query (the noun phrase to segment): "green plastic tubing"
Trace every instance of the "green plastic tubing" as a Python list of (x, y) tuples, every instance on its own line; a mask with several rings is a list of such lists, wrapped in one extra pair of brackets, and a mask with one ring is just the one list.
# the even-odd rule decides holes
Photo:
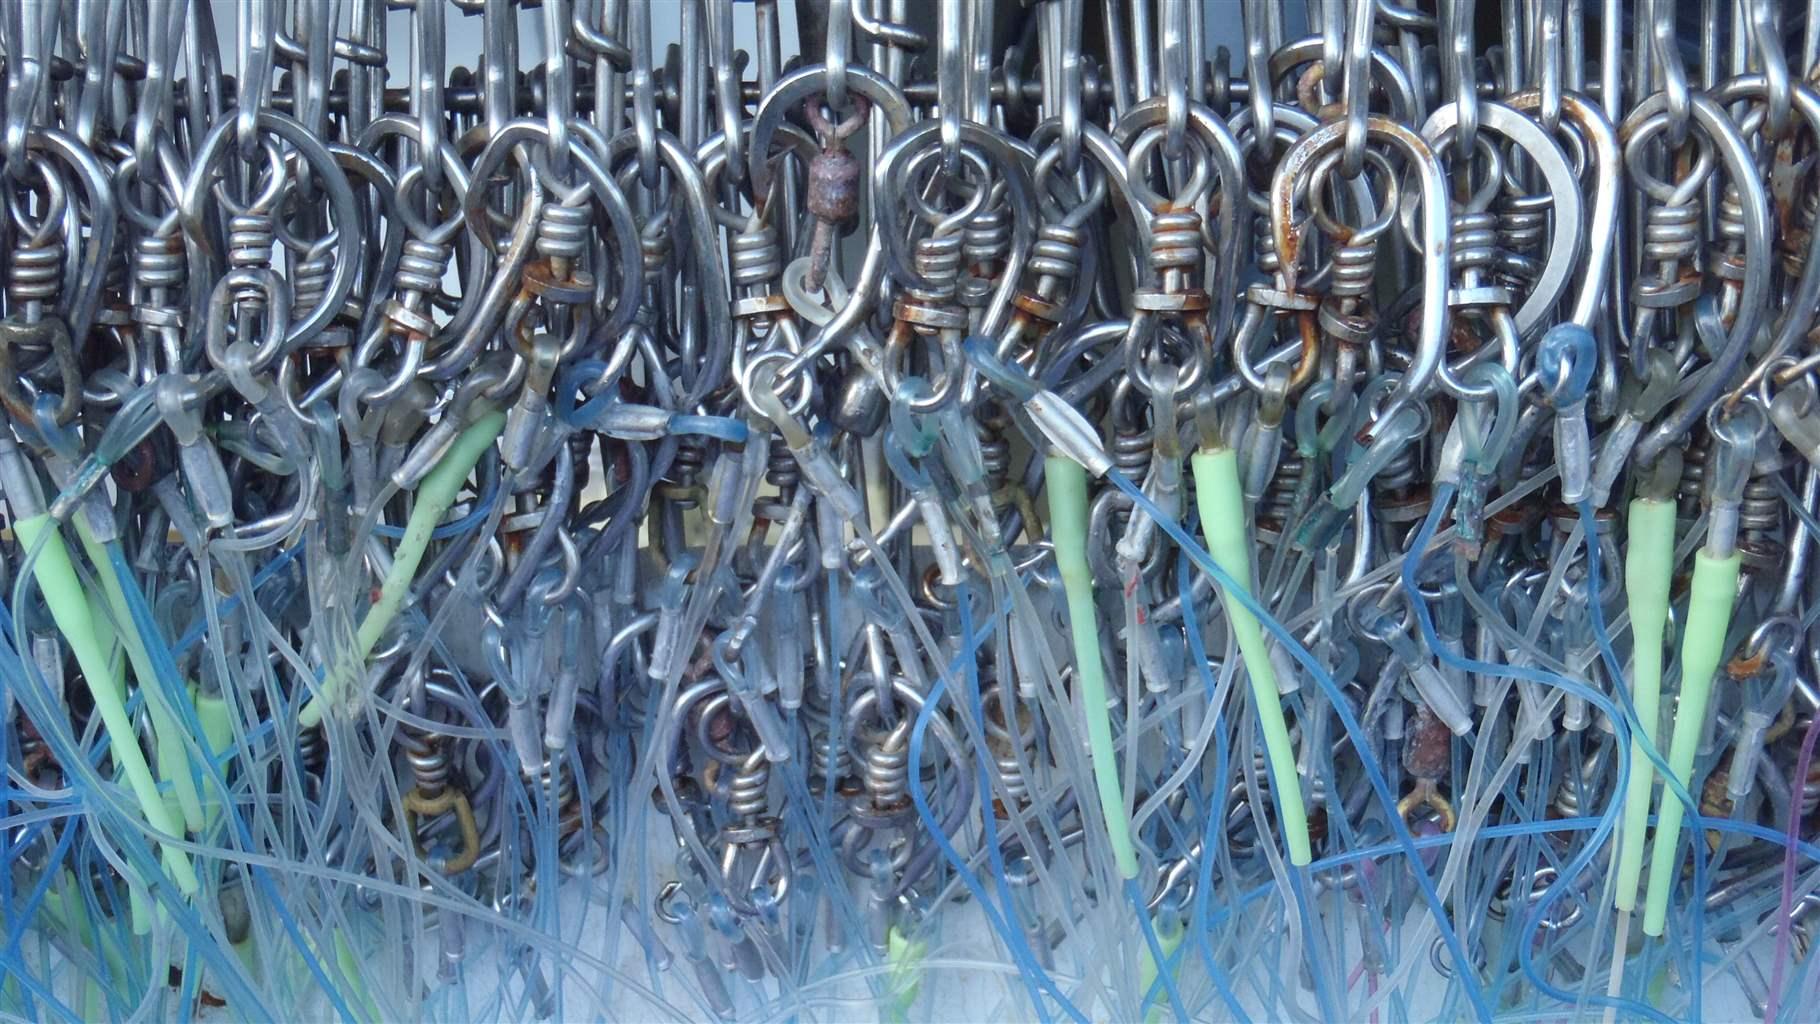
[(1122, 879), (1135, 878), (1139, 868), (1118, 776), (1090, 572), (1086, 555), (1088, 506), (1085, 468), (1067, 456), (1051, 455), (1046, 460), (1046, 486), (1055, 554), (1065, 593), (1082, 700), (1086, 715), (1092, 768), (1114, 858)]
[(384, 1018), (363, 980), (366, 976), (359, 959), (340, 928), (334, 931), (335, 952), (338, 965), (344, 977), (349, 980), (354, 998), (352, 1008), (366, 1012), (365, 1020), (378, 1022)]
[[(364, 617), (357, 632), (355, 652), (339, 671), (331, 671), (324, 682), (325, 696), (340, 693), (349, 677), (357, 677), (369, 653), (398, 613), (427, 550), (433, 532), (455, 500), (470, 473), (501, 432), (505, 421), (505, 413), (495, 412), (479, 418), (461, 432), (438, 463), (422, 481), (391, 566), (382, 583), (380, 595)], [(324, 710), (321, 700), (313, 700), (300, 711), (300, 724), (306, 728), (316, 725)]]
[(910, 1011), (919, 995), (921, 987), (922, 963), (927, 951), (927, 941), (907, 936), (897, 925), (889, 929), (887, 937), (887, 961), (889, 968), (885, 1008), (882, 1018), (895, 1024), (901, 1024), (910, 1020)]
[[(1687, 622), (1681, 638), (1682, 689), (1672, 732), (1669, 764), (1682, 786), (1689, 784), (1699, 739), (1705, 719), (1714, 676), (1722, 658), (1740, 570), (1740, 556), (1736, 553), (1720, 559), (1703, 550), (1696, 553)], [(1678, 839), (1684, 813), (1683, 804), (1665, 789), (1662, 796), (1652, 850), (1643, 929), (1648, 936), (1662, 936), (1665, 925), (1669, 895), (1676, 876)]]
[[(194, 701), (198, 719), (202, 728), (205, 750), (211, 759), (215, 759), (233, 748), (234, 738), (230, 717), (231, 712), (224, 699), (217, 695), (196, 693)], [(221, 808), (218, 803), (210, 803), (204, 807), (204, 824), (212, 824), (219, 815)]]
[[(181, 823), (163, 799), (139, 743), (120, 688), (114, 684), (114, 670), (97, 637), (92, 610), (60, 533), (47, 513), (18, 520), (13, 529), (27, 552), (42, 546), (31, 570), (58, 627), (74, 654), (108, 736), (110, 753), (126, 778), (148, 822), (163, 834), (179, 838), (185, 833)], [(185, 896), (198, 891), (198, 879), (187, 852), (167, 845), (160, 852), (167, 871)]]
[[(1187, 931), (1177, 922), (1172, 928), (1159, 918), (1153, 918), (1152, 925), (1157, 934), (1158, 946), (1165, 960), (1173, 956), (1184, 940)], [(1159, 975), (1159, 965), (1145, 944), (1137, 987), (1140, 993), (1148, 993)], [(1146, 1024), (1155, 1024), (1162, 1019), (1163, 1007), (1158, 1004), (1166, 1000), (1160, 999), (1152, 1003), (1145, 1016)]]
[(1674, 560), (1675, 506), (1673, 502), (1640, 498), (1630, 503), (1625, 581), (1634, 648), (1632, 695), (1640, 726), (1632, 739), (1628, 785), (1625, 798), (1614, 905), (1618, 911), (1634, 911), (1644, 851), (1650, 797), (1655, 771), (1643, 751), (1642, 740), (1655, 741), (1663, 665), (1662, 652)]
[[(1245, 666), (1265, 742), (1272, 794), (1276, 797), (1292, 865), (1307, 866), (1312, 860), (1311, 841), (1293, 746), (1282, 708), (1277, 681), (1266, 648), (1258, 620), (1239, 602), (1222, 589), (1222, 600)], [(1209, 554), (1234, 583), (1249, 592), (1252, 545), (1246, 524), (1235, 453), (1231, 448), (1202, 449), (1191, 456), (1198, 511)]]
[[(181, 810), (185, 826), (191, 833), (199, 830), (203, 823), (200, 792), (181, 738), (180, 727), (163, 703), (147, 697), (145, 703), (151, 717), (159, 781), (169, 783)], [(105, 548), (94, 536), (84, 517), (78, 514), (74, 520), (80, 542), (101, 583), (107, 606), (114, 622), (119, 624), (119, 639), (124, 647), (136, 681), (143, 690), (154, 686), (153, 668), (144, 641), (131, 619), (124, 591)], [(104, 623), (97, 618), (96, 624), (99, 629)]]

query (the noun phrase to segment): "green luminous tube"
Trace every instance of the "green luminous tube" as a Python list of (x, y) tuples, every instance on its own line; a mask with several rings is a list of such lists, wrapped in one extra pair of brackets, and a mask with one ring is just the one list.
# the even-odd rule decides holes
[[(327, 693), (342, 693), (346, 677), (357, 677), (366, 657), (399, 612), (427, 550), (431, 536), (454, 501), (471, 472), (502, 431), (506, 417), (502, 411), (483, 416), (463, 430), (416, 490), (416, 499), (378, 597), (361, 622), (357, 632), (355, 652), (339, 671), (331, 670), (323, 685)], [(305, 729), (318, 723), (324, 711), (321, 701), (313, 700), (303, 708), (298, 719)]]
[[(204, 748), (210, 759), (216, 759), (233, 748), (234, 738), (230, 717), (231, 711), (223, 698), (218, 695), (196, 692), (194, 699), (197, 716), (203, 731)], [(211, 825), (219, 815), (222, 807), (217, 803), (211, 803), (204, 806), (204, 825)]]
[(457, 436), (450, 449), (420, 484), (414, 505), (392, 565), (382, 585), (380, 597), (362, 621), (357, 635), (359, 657), (364, 660), (399, 610), (425, 554), (433, 532), (456, 498), (469, 475), (503, 429), (505, 413), (495, 412), (479, 419)]
[(1619, 858), (1614, 907), (1623, 912), (1634, 911), (1643, 857), (1654, 768), (1643, 751), (1642, 740), (1655, 741), (1663, 666), (1662, 653), (1674, 559), (1675, 505), (1671, 501), (1640, 498), (1630, 502), (1625, 579), (1629, 614), (1634, 641), (1632, 696), (1639, 723), (1631, 744), (1629, 776), (1619, 846)]
[[(1152, 919), (1153, 928), (1157, 934), (1158, 946), (1165, 961), (1174, 955), (1186, 936), (1186, 931), (1176, 914), (1162, 913)], [(1152, 955), (1146, 943), (1142, 956), (1137, 988), (1140, 993), (1148, 993), (1158, 977), (1160, 966)], [(1146, 1024), (1155, 1024), (1162, 1019), (1163, 1007), (1159, 1004), (1165, 1000), (1157, 1000), (1152, 1003), (1146, 1012)]]
[(335, 954), (337, 963), (343, 975), (350, 983), (353, 999), (353, 1009), (365, 1011), (367, 1020), (376, 1022), (384, 1019), (364, 980), (366, 976), (362, 963), (340, 928), (334, 931)]
[[(1245, 665), (1264, 738), (1272, 792), (1276, 799), (1292, 865), (1307, 866), (1312, 860), (1311, 842), (1293, 745), (1284, 716), (1278, 686), (1257, 618), (1222, 588), (1222, 601)], [(1235, 453), (1230, 447), (1199, 450), (1191, 456), (1198, 511), (1209, 554), (1237, 585), (1249, 592), (1252, 546), (1245, 519)]]
[[(1696, 552), (1688, 615), (1681, 648), (1682, 690), (1675, 717), (1668, 761), (1681, 785), (1688, 785), (1710, 697), (1713, 677), (1721, 661), (1740, 570), (1740, 557), (1736, 552), (1720, 559), (1703, 550)], [(1652, 850), (1644, 919), (1645, 935), (1662, 936), (1665, 925), (1670, 891), (1677, 876), (1677, 844), (1684, 813), (1683, 804), (1665, 789), (1662, 795)]]
[[(113, 669), (98, 640), (91, 608), (61, 535), (47, 513), (18, 520), (13, 527), (25, 551), (40, 550), (31, 570), (57, 625), (76, 658), (109, 739), (109, 752), (125, 776), (148, 822), (161, 833), (178, 838), (184, 834), (182, 824), (163, 799), (138, 741), (120, 688), (114, 685)], [(165, 845), (160, 851), (166, 869), (184, 895), (193, 895), (198, 890), (198, 879), (188, 855), (181, 849)]]
[(903, 929), (894, 925), (889, 929), (887, 937), (887, 961), (889, 969), (882, 1019), (899, 1024), (910, 1020), (910, 1012), (921, 991), (922, 962), (927, 952), (927, 941), (907, 935)]
[(1093, 773), (1116, 864), (1122, 879), (1135, 878), (1139, 868), (1118, 776), (1090, 572), (1086, 555), (1088, 505), (1085, 468), (1069, 457), (1051, 454), (1046, 460), (1046, 486), (1055, 554), (1065, 593), (1082, 702), (1085, 709)]
[[(60, 870), (56, 884), (47, 891), (41, 907), (55, 929), (59, 930), (76, 947), (99, 953), (109, 971), (117, 978), (130, 976), (129, 959), (119, 939), (111, 929), (94, 927), (86, 902), (76, 896), (75, 877), (67, 870)], [(104, 1009), (101, 1015), (85, 1019), (97, 1020), (107, 1018), (107, 1013)]]
[[(202, 827), (203, 817), (200, 793), (181, 739), (179, 724), (163, 703), (148, 696), (145, 703), (151, 717), (159, 780), (170, 784), (181, 810), (185, 827), (193, 833)], [(155, 685), (152, 664), (144, 641), (131, 619), (123, 588), (105, 548), (89, 527), (85, 517), (79, 514), (73, 518), (80, 542), (101, 583), (108, 610), (119, 627), (119, 639), (125, 649), (134, 677), (141, 689), (148, 689)], [(105, 624), (100, 620), (95, 620), (98, 629)]]

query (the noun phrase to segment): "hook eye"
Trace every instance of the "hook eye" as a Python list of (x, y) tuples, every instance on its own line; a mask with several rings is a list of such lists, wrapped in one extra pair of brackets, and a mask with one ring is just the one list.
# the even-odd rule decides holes
[[(792, 362), (795, 353), (782, 349), (775, 349), (756, 355), (747, 361), (744, 374), (736, 378), (740, 393), (753, 408), (762, 410), (768, 403), (764, 400), (780, 401), (778, 391), (780, 385), (786, 389), (795, 384), (797, 392), (788, 404), (780, 404), (792, 417), (800, 417), (807, 411), (815, 393), (815, 382), (808, 366), (796, 371), (793, 382), (786, 374), (783, 365)], [(764, 367), (774, 364), (781, 364), (766, 377), (758, 376)], [(762, 390), (754, 390), (762, 385)]]
[(1131, 143), (1126, 156), (1127, 189), (1133, 201), (1154, 213), (1191, 209), (1197, 206), (1208, 190), (1211, 178), (1208, 144), (1198, 133), (1185, 136), (1194, 143), (1187, 149), (1184, 159), (1189, 160), (1189, 178), (1168, 198), (1147, 184), (1146, 165), (1151, 153), (1166, 141), (1168, 134), (1167, 126), (1154, 126), (1144, 130)]
[[(1360, 635), (1380, 644), (1386, 644), (1397, 637), (1408, 633), (1412, 627), (1413, 617), (1401, 589), (1386, 581), (1362, 588), (1347, 602), (1347, 615), (1353, 626)], [(1391, 605), (1400, 605), (1401, 615), (1393, 615), (1390, 611)]]
[(1669, 129), (1671, 122), (1670, 114), (1659, 110), (1638, 120), (1638, 113), (1647, 108), (1640, 108), (1620, 127), (1626, 176), (1651, 198), (1666, 206), (1682, 206), (1692, 201), (1717, 166), (1717, 157), (1713, 142), (1704, 132), (1691, 134), (1686, 138), (1695, 147), (1694, 160), (1678, 180), (1671, 182), (1650, 172), (1648, 143)]
[[(1045, 218), (1065, 227), (1077, 228), (1089, 221), (1104, 205), (1110, 193), (1107, 176), (1091, 161), (1080, 165), (1078, 173), (1084, 173), (1090, 183), (1085, 195), (1077, 197), (1073, 203), (1065, 206), (1057, 194), (1058, 189), (1071, 189), (1073, 184), (1069, 176), (1077, 172), (1057, 173), (1066, 170), (1064, 166), (1065, 151), (1061, 142), (1057, 140), (1042, 148), (1032, 171), (1033, 184)], [(1033, 144), (1040, 145), (1047, 136), (1059, 132), (1059, 122), (1052, 120), (1039, 125), (1032, 138)]]
[[(1396, 220), (1402, 204), (1401, 187), (1396, 173), (1385, 156), (1377, 150), (1368, 150), (1365, 158), (1366, 166), (1379, 171), (1384, 190), (1383, 197), (1374, 197), (1375, 218), (1363, 226), (1355, 228), (1340, 222), (1331, 212), (1327, 180), (1342, 158), (1339, 152), (1329, 152), (1314, 164), (1309, 173), (1307, 199), (1311, 216), (1326, 234), (1348, 246), (1363, 246), (1375, 242)], [(1406, 231), (1413, 230), (1413, 219), (1404, 225)]]
[[(1174, 325), (1159, 325), (1160, 329), (1148, 333), (1153, 344), (1130, 343), (1125, 346), (1125, 370), (1134, 388), (1147, 397), (1162, 394), (1165, 386), (1158, 374), (1174, 370), (1176, 379), (1170, 390), (1178, 394), (1192, 392), (1202, 380), (1205, 372), (1205, 352), (1209, 346), (1194, 344), (1186, 333), (1177, 330)], [(1196, 321), (1200, 334), (1205, 332), (1204, 321)]]
[(1413, 822), (1417, 812), (1425, 808), (1437, 814), (1442, 833), (1452, 833), (1457, 823), (1456, 811), (1450, 801), (1440, 794), (1432, 780), (1421, 780), (1413, 790), (1398, 801), (1397, 808), (1399, 815), (1407, 822)]
[(1717, 440), (1734, 447), (1756, 447), (1769, 432), (1769, 422), (1764, 410), (1753, 398), (1745, 399), (1729, 410), (1723, 403), (1717, 403), (1708, 410), (1705, 417), (1707, 426)]

